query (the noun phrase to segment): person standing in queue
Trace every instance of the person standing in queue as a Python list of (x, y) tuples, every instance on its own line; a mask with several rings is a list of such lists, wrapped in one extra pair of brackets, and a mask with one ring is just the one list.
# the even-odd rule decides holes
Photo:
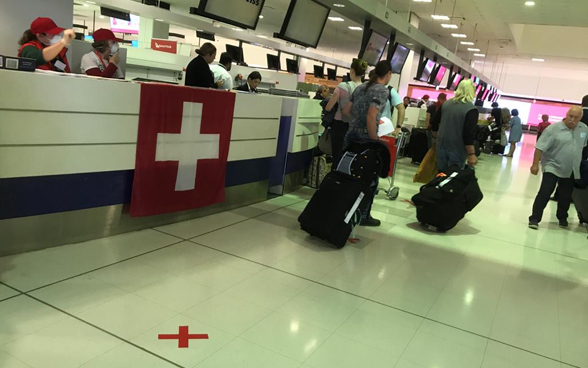
[(119, 50), (119, 46), (116, 38), (113, 32), (107, 29), (98, 29), (92, 34), (94, 41), (92, 45), (94, 50), (84, 55), (81, 62), (81, 72), (88, 75), (106, 78), (112, 78), (123, 79), (124, 77), (118, 66), (120, 59), (118, 52)]
[(223, 90), (232, 90), (233, 86), (233, 81), (231, 76), (229, 72), (232, 66), (233, 58), (229, 53), (226, 52), (221, 54), (218, 65), (209, 66), (212, 72), (214, 77), (214, 82), (218, 84), (219, 80), (223, 83), (218, 87)]
[(324, 100), (328, 97), (329, 93), (329, 89), (327, 85), (320, 85), (317, 90), (315, 95), (313, 99), (316, 100), (320, 100), (320, 101)]
[(250, 73), (247, 79), (246, 83), (238, 87), (236, 90), (246, 92), (254, 93), (258, 93), (257, 88), (261, 82), (262, 78), (260, 73), (256, 71)]
[[(352, 119), (347, 133), (345, 139), (345, 147), (351, 142), (364, 139), (379, 140), (378, 131), (379, 120), (388, 101), (390, 93), (387, 87), (392, 76), (392, 71), (391, 64), (386, 61), (381, 61), (376, 65), (375, 72), (369, 81), (357, 87), (352, 95), (350, 100), (343, 108), (343, 113), (347, 115), (352, 115)], [(378, 185), (377, 178), (371, 186), (372, 192), (369, 205), (362, 215), (361, 226), (380, 226), (381, 222), (371, 216), (371, 209)]]
[(29, 29), (25, 31), (22, 37), (18, 42), (20, 46), (18, 56), (36, 60), (36, 69), (72, 73), (66, 56), (67, 47), (75, 37), (75, 33), (73, 29), (65, 29), (57, 26), (54, 21), (49, 18), (39, 17), (32, 22)]
[(437, 113), (437, 117), (440, 121), (439, 131), (437, 137), (437, 167), (439, 171), (444, 171), (448, 169), (452, 166), (457, 166), (461, 169), (465, 168), (466, 160), (469, 167), (474, 167), (478, 162), (475, 152), (475, 143), (479, 113), (473, 102), (475, 98), (475, 89), (472, 80), (464, 80), (459, 85), (455, 93), (455, 97), (445, 102)]
[(355, 90), (361, 83), (362, 79), (367, 69), (368, 65), (366, 61), (359, 59), (354, 59), (351, 65), (350, 72), (350, 81), (340, 83), (334, 92), (324, 110), (330, 112), (338, 105), (333, 121), (330, 126), (331, 130), (330, 136), (332, 149), (333, 162), (332, 165), (334, 171), (343, 155), (345, 137), (347, 133), (351, 119), (351, 115), (344, 115), (343, 108), (347, 103)]
[(195, 51), (199, 55), (189, 63), (186, 69), (186, 75), (185, 84), (186, 86), (206, 88), (222, 88), (222, 81), (215, 83), (214, 81), (214, 77), (209, 65), (215, 60), (217, 52), (216, 47), (212, 44), (207, 42), (202, 45), (201, 48)]
[(438, 97), (437, 102), (433, 104), (427, 109), (427, 113), (426, 124), (428, 128), (427, 133), (429, 141), (429, 149), (435, 146), (440, 124), (440, 120), (438, 114), (443, 105), (447, 100), (447, 95), (444, 93), (440, 93)]

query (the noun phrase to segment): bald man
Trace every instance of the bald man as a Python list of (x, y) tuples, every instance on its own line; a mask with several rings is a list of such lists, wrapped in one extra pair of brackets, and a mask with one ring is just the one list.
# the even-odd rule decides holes
[(542, 219), (544, 210), (554, 189), (558, 184), (558, 201), (557, 216), (560, 228), (568, 228), (568, 211), (571, 203), (574, 184), (574, 178), (580, 178), (580, 164), (582, 157), (582, 151), (588, 142), (588, 126), (580, 121), (583, 113), (581, 107), (575, 106), (569, 110), (565, 119), (546, 128), (536, 146), (531, 174), (538, 175), (540, 161), (543, 169), (543, 177), (540, 190), (533, 205), (533, 213), (529, 219), (529, 227), (536, 230)]

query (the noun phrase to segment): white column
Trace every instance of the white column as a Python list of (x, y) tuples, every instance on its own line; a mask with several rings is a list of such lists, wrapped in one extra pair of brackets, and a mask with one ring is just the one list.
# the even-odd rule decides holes
[[(408, 85), (412, 82), (415, 77), (412, 72), (413, 66), (413, 62), (415, 59), (415, 53), (411, 51), (408, 57), (404, 67), (398, 81), (397, 89), (401, 98), (407, 95), (408, 89)], [(420, 22), (420, 18), (413, 13), (411, 13), (410, 20), (411, 25), (418, 29)]]
[(139, 42), (139, 48), (151, 48), (151, 41), (153, 38), (158, 39), (169, 39), (169, 24), (167, 23), (144, 17), (141, 17), (140, 21)]

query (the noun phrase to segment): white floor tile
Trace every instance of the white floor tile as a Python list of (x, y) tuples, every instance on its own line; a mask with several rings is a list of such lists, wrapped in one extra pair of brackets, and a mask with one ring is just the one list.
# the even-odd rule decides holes
[(269, 309), (276, 309), (293, 298), (302, 291), (301, 289), (294, 287), (266, 278), (256, 275), (238, 284), (227, 290), (227, 293), (232, 296), (242, 299)]
[(421, 327), (417, 332), (403, 354), (401, 358), (427, 367), (452, 368), (468, 368), (480, 367), (484, 356), (487, 340), (467, 333), (428, 321), (424, 321)]
[(19, 294), (18, 292), (4, 285), (1, 285), (0, 283), (0, 301), (4, 300), (5, 299)]
[(110, 284), (120, 289), (130, 292), (136, 291), (146, 286), (162, 280), (170, 276), (170, 273), (159, 268), (154, 267), (144, 262), (139, 258), (129, 260), (89, 273), (89, 276)]
[(225, 368), (229, 367), (234, 368), (294, 368), (299, 367), (300, 363), (267, 349), (239, 338), (237, 338), (196, 367), (201, 368)]
[(226, 293), (222, 293), (207, 300), (184, 312), (185, 315), (237, 336), (240, 335), (272, 313), (272, 310), (265, 308), (253, 303), (231, 296)]
[(278, 314), (273, 314), (268, 317), (250, 329), (241, 336), (242, 338), (290, 358), (299, 362), (304, 362), (332, 333), (328, 331), (314, 326), (308, 323), (304, 322)]
[(346, 338), (335, 334), (330, 337), (320, 348), (304, 363), (308, 366), (318, 368), (353, 368), (365, 366), (376, 368), (383, 368), (394, 367), (398, 357), (381, 351), (357, 341)]
[(215, 290), (178, 276), (173, 276), (145, 287), (134, 292), (137, 295), (177, 312), (182, 312), (211, 297), (219, 293)]
[(560, 368), (560, 363), (557, 361), (544, 358), (534, 354), (502, 344), (493, 341), (489, 341), (483, 363), (482, 368)]
[(80, 314), (80, 318), (106, 330), (118, 336), (128, 339), (132, 338), (169, 319), (177, 315), (178, 313), (133, 294), (129, 294), (93, 308)]
[(30, 366), (12, 356), (7, 353), (0, 350), (0, 366), (4, 368), (30, 368)]
[(177, 274), (183, 271), (194, 267), (197, 265), (220, 256), (223, 253), (189, 242), (184, 242), (148, 254), (140, 257), (140, 261), (168, 272)]
[(0, 303), (0, 345), (17, 339), (60, 321), (68, 316), (54, 309), (23, 295), (4, 301)]
[(177, 368), (177, 366), (133, 346), (125, 343), (120, 345), (113, 349), (95, 358), (81, 366), (81, 368), (129, 368), (133, 367), (148, 368)]
[(253, 275), (254, 273), (245, 271), (219, 262), (216, 260), (211, 260), (198, 265), (185, 271), (180, 274), (183, 277), (198, 283), (202, 285), (207, 286), (216, 290), (221, 291), (225, 290), (245, 280)]
[(91, 276), (87, 275), (83, 275), (54, 285), (43, 288), (30, 294), (36, 297), (67, 312), (77, 315), (82, 312), (127, 294), (127, 292)]
[(122, 343), (121, 341), (99, 330), (73, 318), (69, 317), (67, 319), (60, 321), (1, 347), (4, 351), (35, 368), (75, 368)]
[[(203, 323), (195, 320), (184, 315), (179, 315), (171, 319), (150, 329), (139, 336), (132, 339), (132, 342), (144, 348), (185, 367), (193, 367), (220, 349), (236, 337)], [(189, 334), (208, 334), (210, 339), (201, 339), (189, 340), (189, 348), (178, 348), (178, 340), (161, 340), (158, 338), (159, 334), (178, 334), (179, 326), (189, 326)]]
[(190, 239), (200, 235), (206, 233), (234, 224), (241, 221), (247, 220), (249, 217), (240, 215), (231, 211), (227, 212), (223, 212), (204, 217), (168, 225), (156, 228), (156, 230), (179, 237), (183, 239)]

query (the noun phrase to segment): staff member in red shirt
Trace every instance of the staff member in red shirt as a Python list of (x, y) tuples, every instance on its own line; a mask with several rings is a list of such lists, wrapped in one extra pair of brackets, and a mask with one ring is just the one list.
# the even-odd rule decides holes
[(118, 66), (120, 59), (118, 52), (119, 46), (116, 38), (113, 32), (107, 29), (98, 29), (92, 34), (94, 41), (92, 45), (94, 49), (93, 51), (83, 56), (81, 63), (81, 72), (88, 75), (109, 78), (116, 78), (120, 79), (124, 78)]
[(67, 47), (75, 37), (75, 33), (73, 29), (66, 29), (58, 27), (52, 19), (39, 17), (31, 23), (29, 30), (25, 31), (19, 43), (20, 47), (18, 54), (19, 57), (28, 58), (36, 60), (36, 68), (42, 70), (58, 71), (67, 73), (71, 72), (69, 64), (66, 57)]

